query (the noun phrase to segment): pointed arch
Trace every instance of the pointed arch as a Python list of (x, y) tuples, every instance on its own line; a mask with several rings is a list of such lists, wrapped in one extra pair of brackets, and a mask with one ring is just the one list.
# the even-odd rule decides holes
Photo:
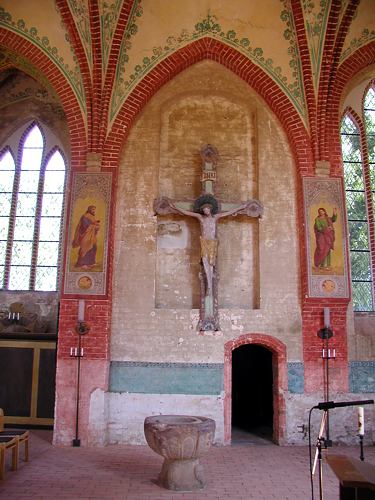
[[(360, 158), (358, 161), (362, 185), (353, 187), (350, 181), (350, 177), (345, 167), (347, 160), (349, 165), (349, 172), (353, 172), (353, 167), (350, 161), (343, 155), (344, 184), (347, 203), (347, 220), (349, 227), (349, 231), (350, 241), (354, 240), (359, 243), (357, 235), (358, 226), (366, 227), (367, 239), (367, 244), (349, 246), (352, 273), (351, 273), (353, 305), (354, 310), (361, 311), (366, 311), (365, 306), (370, 307), (370, 311), (374, 309), (374, 285), (375, 255), (375, 241), (371, 227), (374, 220), (373, 193), (373, 184), (370, 169), (370, 163), (366, 130), (364, 119), (357, 114), (349, 105), (345, 110), (340, 121), (340, 129), (341, 143), (343, 143), (342, 121), (347, 116), (356, 128), (356, 135), (358, 135)], [(351, 205), (349, 196), (353, 196), (353, 191), (357, 197), (361, 192), (365, 209), (361, 217), (356, 210), (350, 210)], [(370, 82), (363, 94), (362, 103), (362, 111), (365, 97), (374, 82)], [(360, 270), (358, 268), (358, 258), (362, 264)], [(369, 273), (368, 277), (364, 275), (365, 268)], [(367, 286), (369, 287), (365, 293), (363, 287)], [(368, 263), (365, 256), (368, 253)]]
[(278, 444), (282, 444), (284, 440), (286, 428), (286, 410), (284, 394), (287, 392), (287, 356), (285, 344), (278, 339), (270, 335), (255, 333), (241, 335), (236, 339), (225, 342), (224, 349), (224, 390), (225, 394), (224, 399), (224, 440), (226, 444), (230, 444), (231, 434), (231, 425), (232, 371), (232, 351), (241, 346), (247, 344), (255, 344), (266, 348), (272, 352), (273, 378), (273, 392), (274, 422), (273, 426), (274, 430), (274, 439)]
[[(2, 150), (0, 160), (9, 152), (14, 164), (12, 169), (6, 164), (6, 170), (12, 170), (13, 176), (8, 175), (9, 181), (1, 186), (1, 193), (9, 209), (8, 213), (3, 213), (3, 223), (6, 224), (7, 230), (0, 240), (0, 244), (3, 249), (0, 261), (0, 285), (5, 289), (15, 290), (50, 291), (56, 290), (58, 286), (62, 241), (62, 220), (64, 209), (64, 195), (66, 183), (66, 161), (60, 152), (63, 163), (63, 174), (59, 176), (57, 168), (46, 172), (46, 166), (56, 151), (61, 151), (58, 145), (51, 144), (56, 138), (41, 124), (36, 120), (29, 120), (8, 137), (9, 141)], [(30, 137), (34, 130), (38, 132), (38, 137)], [(13, 143), (17, 151), (11, 151), (10, 143)], [(51, 139), (50, 144), (47, 138), (49, 134)], [(33, 139), (29, 145), (28, 140)]]
[(317, 121), (316, 100), (311, 61), (309, 47), (305, 27), (305, 21), (301, 3), (299, 0), (291, 0), (291, 6), (296, 32), (296, 36), (298, 44), (299, 54), (301, 62), (304, 84), (304, 90), (309, 121), (309, 127), (310, 131), (312, 152), (314, 156), (314, 160), (318, 159), (319, 149), (317, 130)]
[(349, 83), (353, 77), (372, 64), (375, 64), (375, 41), (362, 47), (357, 50), (341, 64), (338, 70), (332, 87), (331, 96), (327, 110), (327, 124), (326, 129), (327, 143), (330, 147), (331, 175), (342, 175), (341, 147), (338, 125), (340, 122), (340, 102), (345, 88)]
[[(58, 96), (65, 112), (70, 133), (71, 151), (71, 164), (72, 168), (77, 168), (82, 167), (86, 159), (87, 144), (86, 125), (82, 112), (77, 99), (69, 83), (54, 62), (35, 45), (17, 34), (0, 27), (0, 45), (21, 56), (33, 65), (48, 81)], [(21, 58), (17, 57), (17, 61), (13, 63), (13, 66), (29, 75), (28, 69), (23, 66)]]
[(348, 106), (347, 106), (343, 112), (341, 117), (340, 124), (345, 116), (349, 116), (350, 118), (355, 124), (358, 128), (359, 129), (361, 129), (363, 127), (363, 123), (361, 118), (352, 107)]
[(331, 146), (330, 140), (327, 136), (329, 128), (328, 110), (332, 96), (332, 88), (335, 83), (336, 76), (343, 45), (351, 23), (360, 0), (350, 0), (347, 5), (344, 14), (336, 33), (336, 29), (339, 21), (341, 6), (340, 0), (334, 0), (331, 4), (324, 45), (320, 80), (317, 105), (319, 148), (319, 159), (324, 160), (329, 160), (329, 154)]
[(124, 31), (128, 23), (132, 8), (133, 8), (134, 0), (124, 0), (122, 4), (113, 36), (103, 83), (101, 116), (100, 117), (100, 127), (98, 140), (100, 147), (103, 147), (107, 131), (107, 125), (112, 92), (115, 79), (117, 64), (119, 63), (120, 51), (124, 34)]
[(0, 151), (0, 161), (8, 154), (9, 154), (13, 162), (14, 167), (13, 170), (15, 170), (15, 161), (14, 154), (9, 145), (5, 145), (5, 147), (1, 150)]
[(92, 122), (91, 118), (92, 110), (92, 87), (90, 63), (88, 60), (82, 41), (80, 37), (72, 14), (67, 1), (65, 0), (56, 0), (56, 4), (60, 12), (61, 17), (67, 29), (75, 55), (76, 56), (81, 69), (82, 78), (86, 99), (87, 126), (88, 130), (87, 133), (88, 137), (92, 137), (92, 130), (91, 132)]
[(366, 88), (363, 95), (362, 102), (362, 109), (366, 108), (365, 107), (365, 101), (370, 90), (371, 88), (375, 93), (375, 79), (372, 79), (366, 87)]
[(309, 136), (300, 116), (289, 99), (280, 88), (260, 67), (256, 65), (245, 56), (233, 48), (217, 40), (206, 37), (191, 43), (175, 52), (165, 59), (146, 75), (130, 94), (123, 105), (114, 122), (107, 138), (103, 159), (104, 164), (109, 167), (117, 167), (120, 152), (124, 138), (128, 133), (135, 118), (155, 93), (165, 84), (174, 78), (179, 72), (204, 59), (210, 59), (221, 64), (241, 78), (259, 94), (278, 118), (287, 136), (296, 160), (300, 173), (305, 175), (312, 173), (313, 161)]
[(41, 139), (41, 143), (40, 147), (44, 147), (44, 139), (41, 128), (40, 127), (38, 123), (34, 120), (30, 126), (29, 126), (27, 131), (23, 134), (23, 147), (27, 147), (26, 144), (30, 139), (30, 134), (35, 130), (38, 135)]

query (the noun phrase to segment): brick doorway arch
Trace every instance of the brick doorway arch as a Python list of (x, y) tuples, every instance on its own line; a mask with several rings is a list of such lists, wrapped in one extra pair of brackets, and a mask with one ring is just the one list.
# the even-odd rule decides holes
[(227, 342), (224, 347), (224, 390), (225, 394), (224, 399), (224, 444), (231, 444), (232, 402), (232, 354), (233, 350), (243, 345), (250, 344), (262, 346), (272, 352), (273, 384), (273, 438), (274, 442), (280, 445), (284, 443), (284, 439), (286, 427), (285, 406), (284, 394), (287, 388), (286, 346), (279, 340), (269, 335), (252, 333), (242, 335), (236, 339)]

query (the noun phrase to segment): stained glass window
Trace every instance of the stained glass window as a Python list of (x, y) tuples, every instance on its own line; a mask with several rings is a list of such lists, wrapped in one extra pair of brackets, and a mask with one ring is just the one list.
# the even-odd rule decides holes
[[(58, 285), (61, 242), (61, 233), (66, 167), (61, 150), (56, 145), (47, 149), (42, 128), (35, 122), (25, 128), (18, 144), (18, 151), (13, 151), (8, 145), (0, 153), (0, 287), (9, 290), (37, 290), (42, 291), (56, 290)], [(47, 131), (50, 138), (51, 134)]]
[[(371, 241), (374, 232), (368, 230), (370, 223), (368, 219), (369, 209), (372, 214), (374, 210), (375, 188), (375, 90), (371, 87), (365, 95), (363, 112), (364, 120), (363, 133), (356, 122), (347, 114), (343, 119), (341, 125), (341, 139), (348, 220), (353, 302), (354, 311), (374, 311), (374, 288), (372, 268), (372, 262), (375, 245), (375, 241)], [(367, 151), (363, 154), (363, 144), (367, 144)]]

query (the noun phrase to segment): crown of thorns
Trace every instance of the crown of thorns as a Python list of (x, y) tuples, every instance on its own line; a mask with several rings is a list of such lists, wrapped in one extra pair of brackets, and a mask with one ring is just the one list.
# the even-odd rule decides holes
[(194, 211), (202, 214), (203, 212), (203, 208), (206, 204), (207, 205), (211, 206), (211, 213), (214, 214), (218, 213), (219, 209), (219, 206), (217, 201), (213, 195), (208, 194), (204, 194), (197, 198), (194, 203)]

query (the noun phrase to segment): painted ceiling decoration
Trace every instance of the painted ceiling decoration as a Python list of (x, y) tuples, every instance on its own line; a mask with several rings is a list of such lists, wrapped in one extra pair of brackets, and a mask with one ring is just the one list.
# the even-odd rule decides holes
[[(120, 54), (116, 69), (116, 73), (113, 96), (111, 101), (110, 122), (114, 119), (126, 97), (129, 93), (129, 83), (124, 80), (123, 73), (126, 73), (125, 67), (129, 60), (128, 52), (132, 46), (131, 38), (137, 33), (138, 29), (136, 22), (143, 12), (141, 4), (141, 0), (135, 0), (132, 7), (127, 25), (123, 37), (120, 50)], [(135, 80), (135, 76), (131, 76), (130, 79)], [(144, 61), (148, 59), (149, 58), (145, 58)]]
[(306, 32), (308, 40), (312, 71), (315, 90), (318, 88), (321, 63), (324, 45), (325, 34), (326, 30), (330, 7), (330, 3), (329, 0), (322, 0), (319, 2), (314, 2), (310, 0), (304, 0), (302, 4), (303, 8), (305, 22)]
[(5, 28), (19, 35), (34, 44), (53, 61), (64, 75), (71, 86), (83, 111), (86, 111), (86, 104), (84, 91), (82, 83), (82, 78), (80, 68), (77, 59), (75, 58), (76, 65), (73, 69), (63, 61), (65, 60), (60, 56), (56, 47), (51, 47), (48, 37), (40, 33), (36, 27), (29, 27), (24, 19), (14, 20), (11, 14), (1, 7), (0, 8), (0, 26)]
[(68, 4), (72, 15), (75, 20), (75, 24), (83, 45), (90, 68), (92, 68), (93, 63), (92, 50), (91, 30), (90, 23), (89, 7), (88, 6), (87, 0), (68, 0)]
[(100, 15), (101, 37), (102, 54), (103, 62), (103, 66), (102, 70), (103, 76), (106, 72), (112, 41), (118, 18), (123, 2), (122, 0), (117, 0), (112, 3), (105, 2), (100, 2)]
[(375, 30), (370, 30), (366, 28), (362, 30), (362, 31), (359, 37), (356, 37), (352, 39), (349, 46), (343, 51), (339, 60), (340, 64), (345, 61), (348, 57), (361, 47), (375, 40)]
[(50, 85), (45, 87), (31, 77), (27, 76), (22, 72), (13, 68), (1, 73), (2, 79), (0, 79), (0, 93), (1, 97), (0, 102), (0, 109), (3, 109), (10, 105), (31, 99), (39, 102), (39, 109), (52, 111), (54, 115), (64, 119), (65, 114), (55, 93), (51, 89)]
[[(325, 75), (334, 50), (337, 64), (333, 66), (334, 70), (357, 50), (375, 40), (374, 17), (368, 15), (375, 0), (263, 0), (262, 9), (247, 0), (233, 0), (227, 3), (220, 0), (89, 0), (30, 0), (26, 2), (3, 0), (0, 9), (0, 27), (29, 41), (50, 58), (72, 88), (82, 112), (83, 121), (87, 121), (87, 134), (97, 135), (95, 148), (99, 149), (131, 93), (143, 79), (161, 63), (180, 50), (199, 40), (210, 38), (232, 48), (257, 66), (274, 81), (291, 102), (307, 130), (311, 131), (316, 114), (324, 112), (319, 103), (336, 74)], [(2, 56), (40, 81), (43, 75), (25, 58), (4, 52)], [(335, 32), (333, 38), (326, 35), (334, 28)], [(309, 56), (301, 59), (301, 53), (307, 51)], [(44, 15), (38, 15), (42, 2)], [(301, 26), (305, 30), (301, 37)]]
[(2, 72), (4, 68), (22, 68), (29, 75), (39, 82), (42, 86), (46, 88), (51, 96), (57, 100), (58, 100), (58, 96), (48, 80), (40, 71), (25, 58), (13, 52), (8, 49), (2, 49), (0, 52), (0, 72)]
[(121, 52), (116, 74), (116, 81), (110, 113), (110, 122), (114, 120), (126, 98), (141, 80), (160, 62), (179, 49), (200, 38), (211, 37), (233, 47), (263, 69), (283, 90), (289, 97), (304, 120), (306, 119), (301, 70), (299, 64), (298, 49), (295, 37), (295, 30), (288, 0), (284, 0), (279, 4), (285, 8), (280, 11), (280, 18), (285, 24), (284, 38), (289, 42), (288, 56), (290, 69), (292, 67), (292, 81), (288, 83), (288, 78), (282, 73), (282, 68), (274, 63), (273, 59), (266, 55), (261, 47), (254, 46), (249, 38), (241, 35), (233, 28), (225, 30), (220, 23), (218, 17), (209, 11), (204, 19), (198, 20), (193, 29), (185, 28), (177, 35), (170, 34), (161, 45), (153, 47), (152, 53), (148, 54), (129, 72), (124, 69), (129, 59), (128, 53), (132, 46), (131, 37), (142, 36), (137, 24), (137, 18), (141, 17), (143, 12), (141, 0), (137, 0), (134, 4), (128, 28), (124, 36)]
[[(374, 0), (360, 0), (356, 10), (351, 21), (348, 34), (345, 39), (342, 51), (339, 60), (340, 65), (358, 49), (374, 41), (375, 39), (375, 30), (368, 27), (369, 26), (374, 26), (375, 18), (375, 9)], [(345, 0), (343, 3), (343, 9), (350, 4), (349, 0)], [(369, 17), (369, 12), (372, 12), (372, 17)]]

